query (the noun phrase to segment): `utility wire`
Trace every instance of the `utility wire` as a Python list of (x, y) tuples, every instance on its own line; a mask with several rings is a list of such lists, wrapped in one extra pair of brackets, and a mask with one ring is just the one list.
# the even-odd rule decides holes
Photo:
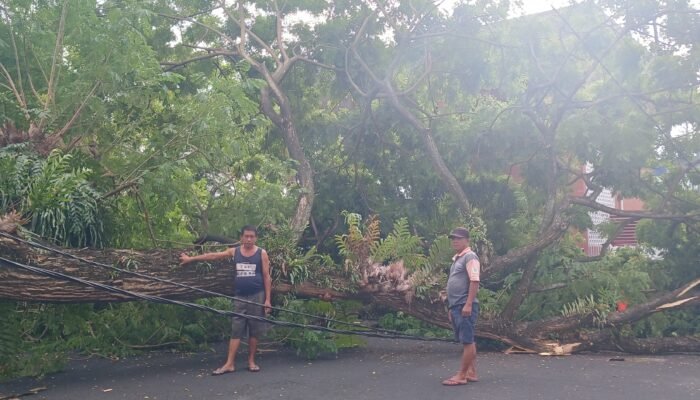
[[(260, 306), (264, 306), (264, 304), (204, 289), (161, 278), (124, 269), (107, 264), (101, 263), (83, 258), (36, 242), (28, 241), (0, 231), (0, 236), (4, 236), (28, 245), (45, 250), (91, 265), (109, 269), (122, 273), (140, 277), (149, 280), (160, 282), (214, 296), (227, 298), (238, 302)], [(319, 319), (330, 322), (356, 327), (363, 327), (369, 329), (373, 329), (362, 325), (311, 314), (272, 306), (270, 308), (277, 311)], [(402, 332), (380, 329), (374, 329), (390, 333), (400, 334)]]
[(389, 339), (401, 339), (421, 341), (454, 342), (452, 339), (423, 337), (399, 334), (386, 334), (373, 331), (356, 331), (331, 328), (322, 326), (297, 323), (272, 319), (264, 317), (240, 313), (232, 311), (222, 310), (199, 304), (164, 298), (159, 296), (142, 294), (104, 284), (83, 279), (58, 272), (45, 269), (21, 263), (0, 257), (0, 264), (36, 273), (45, 276), (77, 283), (105, 291), (157, 303), (178, 305), (184, 307), (202, 311), (206, 311), (225, 316), (235, 316), (285, 327), (307, 329), (347, 335), (353, 335)]
[[(264, 304), (196, 287), (191, 286), (177, 282), (121, 268), (87, 259), (59, 250), (55, 248), (21, 238), (1, 231), (0, 235), (27, 245), (36, 248), (52, 252), (83, 263), (120, 272), (126, 274), (143, 278), (149, 280), (160, 282), (206, 294), (218, 297), (222, 297), (243, 303), (265, 307)], [(271, 306), (270, 309), (286, 313), (303, 316), (332, 323), (359, 328), (396, 335), (409, 336), (399, 331), (381, 328), (373, 328), (360, 324), (348, 322), (326, 317), (278, 307)]]

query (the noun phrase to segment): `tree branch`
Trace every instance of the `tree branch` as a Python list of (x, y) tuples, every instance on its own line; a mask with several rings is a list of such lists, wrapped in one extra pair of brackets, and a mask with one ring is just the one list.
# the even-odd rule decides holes
[[(65, 22), (67, 13), (68, 1), (66, 0), (63, 4), (59, 24), (53, 56), (47, 90), (47, 94), (44, 106), (44, 112), (47, 116), (49, 107), (53, 102), (58, 81), (57, 75), (58, 71), (58, 67), (63, 51), (63, 42), (65, 30)], [(38, 125), (40, 130), (44, 128), (48, 117), (42, 117)]]
[(0, 63), (0, 67), (9, 85), (0, 84), (0, 85), (5, 87), (11, 91), (14, 95), (18, 102), (21, 108), (26, 119), (29, 121), (30, 117), (27, 106), (20, 91), (17, 88), (11, 75), (4, 65)]
[(591, 179), (595, 172), (585, 173), (577, 171), (570, 166), (560, 160), (557, 160), (558, 165), (569, 173), (574, 175), (575, 179), (571, 182), (567, 186), (574, 184), (576, 180), (581, 179), (586, 186), (587, 190), (591, 190), (591, 193), (588, 193), (585, 197), (589, 199), (595, 200), (605, 188), (599, 185), (594, 183)]
[(276, 27), (276, 34), (277, 46), (280, 52), (282, 59), (283, 64), (289, 60), (289, 56), (285, 48), (283, 38), (283, 28), (282, 21), (283, 17), (279, 8), (276, 0), (274, 0), (273, 3), (275, 9)]
[[(645, 303), (630, 307), (625, 312), (613, 312), (607, 315), (604, 322), (604, 327), (613, 327), (629, 323), (635, 322), (652, 314), (657, 312), (691, 306), (700, 303), (700, 294), (697, 294), (697, 287), (700, 286), (700, 277), (675, 290), (664, 294), (656, 298)], [(533, 322), (527, 324), (524, 334), (537, 332), (538, 335), (543, 336), (557, 332), (562, 332), (587, 326), (593, 326), (593, 321), (590, 315), (576, 315), (568, 317), (555, 317)]]
[[(20, 65), (19, 54), (15, 38), (15, 34), (12, 25), (12, 21), (9, 21), (10, 35), (11, 42), (14, 54), (15, 60), (15, 66), (17, 73), (18, 81), (18, 85), (21, 96), (23, 100), (23, 104), (27, 104), (25, 91), (24, 90), (22, 80), (22, 70)], [(29, 77), (32, 74), (28, 74)]]
[(412, 85), (405, 89), (397, 93), (398, 96), (404, 96), (415, 91), (418, 86), (427, 78), (430, 73), (432, 69), (432, 63), (430, 55), (426, 48), (425, 61), (425, 69)]
[[(246, 36), (248, 35), (264, 49), (266, 50), (275, 61), (276, 65), (280, 66), (282, 63), (271, 47), (260, 38), (250, 29), (245, 25), (245, 21), (243, 17), (243, 12), (244, 2), (238, 2), (239, 10), (241, 15), (240, 20), (233, 15), (227, 8), (225, 0), (220, 1), (221, 7), (228, 18), (239, 26), (241, 33), (241, 39), (239, 43), (239, 51), (247, 60), (252, 58), (247, 53), (244, 48), (246, 41)], [(251, 62), (251, 64), (256, 63), (257, 65), (257, 62)]]
[(569, 286), (569, 283), (565, 283), (561, 282), (559, 283), (554, 283), (549, 285), (539, 286), (532, 287), (529, 291), (531, 293), (538, 293), (543, 292), (565, 288)]
[(682, 180), (690, 170), (695, 169), (700, 163), (700, 157), (693, 162), (689, 163), (679, 171), (676, 176), (667, 186), (667, 191), (666, 195), (661, 204), (659, 208), (665, 207), (670, 201)]
[(620, 210), (606, 206), (588, 198), (573, 197), (569, 199), (570, 203), (584, 206), (616, 216), (640, 219), (671, 220), (681, 221), (682, 222), (690, 220), (700, 220), (700, 213), (680, 214), (661, 214), (649, 212)]
[[(594, 57), (594, 62), (590, 65), (581, 78), (574, 86), (563, 102), (563, 105), (555, 115), (551, 122), (550, 126), (554, 131), (557, 128), (564, 116), (567, 108), (573, 98), (587, 82), (602, 62), (602, 57)], [(602, 56), (607, 55), (613, 48), (617, 46), (618, 42), (623, 39), (632, 28), (633, 27), (627, 27), (619, 31), (618, 34), (602, 52)], [(580, 39), (579, 35), (573, 28), (562, 14), (555, 8), (553, 8), (554, 11), (570, 29), (575, 36)]]
[(348, 48), (345, 52), (345, 66), (344, 70), (348, 81), (355, 91), (363, 97), (368, 97), (368, 93), (367, 93), (360, 88), (355, 82), (350, 72), (350, 68), (349, 57), (350, 49)]
[(350, 47), (350, 49), (355, 59), (360, 65), (363, 69), (372, 79), (376, 84), (383, 86), (383, 80), (379, 79), (375, 74), (373, 70), (368, 66), (364, 60), (359, 54), (357, 50), (357, 46), (359, 43), (361, 36), (364, 35), (367, 28), (369, 24), (370, 19), (374, 14), (373, 12), (366, 17), (356, 35)]
[(523, 274), (508, 302), (501, 313), (501, 318), (511, 321), (514, 319), (516, 313), (531, 290), (532, 283), (537, 271), (537, 264), (536, 253), (530, 257), (530, 259), (525, 261)]
[(73, 125), (76, 120), (79, 116), (87, 102), (94, 94), (97, 89), (101, 84), (101, 81), (97, 81), (93, 86), (89, 93), (85, 97), (79, 106), (75, 111), (72, 116), (66, 124), (56, 133), (51, 136), (51, 140), (56, 141), (62, 139), (65, 134)]
[(152, 241), (153, 248), (157, 248), (158, 246), (156, 237), (152, 227), (147, 207), (138, 190), (133, 192), (136, 197), (139, 204), (142, 209), (150, 237)]
[(102, 195), (99, 200), (102, 200), (111, 197), (118, 194), (127, 189), (135, 186), (138, 184), (138, 180), (131, 180), (129, 181), (124, 183), (120, 185), (116, 188), (107, 193)]
[(272, 100), (270, 94), (271, 90), (269, 87), (261, 88), (260, 95), (261, 93), (261, 106), (264, 114), (279, 128), (283, 128), (283, 121), (281, 116), (274, 108), (272, 104)]
[(562, 218), (561, 213), (558, 213), (547, 231), (541, 235), (533, 242), (519, 248), (510, 250), (504, 255), (496, 257), (489, 265), (485, 267), (483, 272), (487, 276), (507, 273), (523, 259), (526, 259), (549, 246), (553, 243), (561, 238), (566, 232), (569, 226), (569, 222)]
[(184, 17), (175, 15), (171, 15), (162, 13), (156, 13), (156, 15), (169, 19), (188, 22), (202, 27), (209, 31), (217, 34), (221, 38), (229, 42), (232, 46), (236, 46), (236, 40), (231, 37), (222, 31), (196, 20), (189, 17)]
[(332, 65), (327, 64), (301, 56), (297, 54), (295, 54), (295, 56), (299, 61), (320, 67), (321, 68), (331, 70), (336, 72), (340, 72), (343, 71), (342, 69)]
[(621, 233), (625, 227), (634, 222), (639, 220), (636, 218), (628, 218), (623, 220), (618, 223), (614, 232), (608, 237), (606, 241), (602, 246), (599, 255), (595, 256), (579, 258), (575, 261), (583, 263), (600, 261), (604, 258), (613, 242), (617, 237)]
[(238, 54), (236, 52), (222, 49), (198, 56), (194, 57), (190, 59), (178, 62), (161, 62), (160, 65), (163, 66), (167, 66), (164, 71), (171, 71), (191, 63), (213, 58), (221, 56), (235, 56)]
[[(665, 138), (670, 147), (673, 147), (684, 160), (690, 164), (691, 162), (681, 147), (678, 146), (673, 139), (670, 133), (663, 129), (656, 120), (642, 105), (637, 102), (635, 97), (629, 95), (629, 91), (624, 87), (608, 68), (602, 63), (602, 57), (592, 53), (592, 51), (585, 46), (584, 47), (595, 61), (594, 66), (600, 65), (606, 73), (621, 91), (626, 94), (635, 106), (639, 109), (642, 114), (646, 115), (656, 128)], [(581, 43), (583, 43), (583, 38), (559, 12), (555, 10), (557, 14)], [(635, 27), (629, 26), (620, 31), (619, 35), (625, 35)], [(617, 38), (609, 48), (604, 51), (602, 55), (605, 56), (616, 42), (620, 40), (622, 36), (618, 36)], [(653, 16), (654, 20), (664, 13), (663, 12)], [(561, 113), (565, 110), (562, 108)]]

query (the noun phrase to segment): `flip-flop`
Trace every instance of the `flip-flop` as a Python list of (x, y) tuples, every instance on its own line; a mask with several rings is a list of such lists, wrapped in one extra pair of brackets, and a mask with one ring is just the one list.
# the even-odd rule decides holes
[(449, 386), (456, 386), (465, 385), (469, 382), (467, 381), (461, 381), (455, 380), (450, 378), (443, 381), (442, 380), (442, 385)]
[(224, 370), (220, 368), (215, 370), (210, 374), (213, 376), (218, 376), (226, 374), (235, 372), (235, 368), (234, 370)]
[(258, 366), (256, 365), (252, 367), (249, 366), (248, 369), (248, 371), (253, 372), (260, 372), (261, 368)]

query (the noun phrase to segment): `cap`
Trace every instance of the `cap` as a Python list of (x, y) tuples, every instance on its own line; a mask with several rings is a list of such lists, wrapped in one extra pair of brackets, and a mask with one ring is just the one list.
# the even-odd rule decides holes
[(456, 238), (469, 238), (469, 232), (466, 228), (462, 227), (458, 227), (454, 229), (453, 229), (451, 233), (447, 236), (451, 239)]

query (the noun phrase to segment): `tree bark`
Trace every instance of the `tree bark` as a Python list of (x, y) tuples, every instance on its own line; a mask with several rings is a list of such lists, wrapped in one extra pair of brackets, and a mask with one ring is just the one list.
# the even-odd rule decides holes
[(530, 259), (523, 265), (525, 265), (522, 277), (515, 288), (508, 302), (501, 313), (501, 317), (507, 320), (512, 320), (521, 305), (526, 298), (529, 292), (535, 277), (537, 270), (537, 260)]
[[(192, 266), (180, 267), (178, 259), (180, 252), (175, 250), (152, 250), (148, 251), (83, 249), (71, 250), (70, 254), (95, 262), (109, 265), (203, 289), (233, 296), (234, 276), (232, 269), (220, 264), (205, 265), (201, 264)], [(184, 288), (83, 263), (78, 262), (67, 257), (49, 253), (42, 253), (6, 238), (0, 236), (0, 254), (17, 262), (66, 274), (144, 294), (165, 297), (170, 299), (189, 300), (206, 296), (201, 293)], [(90, 302), (106, 302), (134, 300), (126, 296), (84, 286), (74, 282), (62, 281), (25, 271), (0, 262), (0, 298), (22, 301), (61, 302), (71, 303)]]
[[(309, 221), (315, 196), (315, 189), (313, 177), (313, 171), (300, 142), (296, 128), (292, 111), (287, 97), (278, 86), (278, 82), (274, 81), (269, 73), (268, 87), (261, 89), (261, 107), (263, 112), (280, 130), (286, 146), (290, 155), (297, 163), (297, 169), (301, 193), (298, 200), (296, 210), (290, 225), (298, 242)], [(275, 112), (272, 102), (272, 97), (274, 97), (280, 109), (279, 113)]]

